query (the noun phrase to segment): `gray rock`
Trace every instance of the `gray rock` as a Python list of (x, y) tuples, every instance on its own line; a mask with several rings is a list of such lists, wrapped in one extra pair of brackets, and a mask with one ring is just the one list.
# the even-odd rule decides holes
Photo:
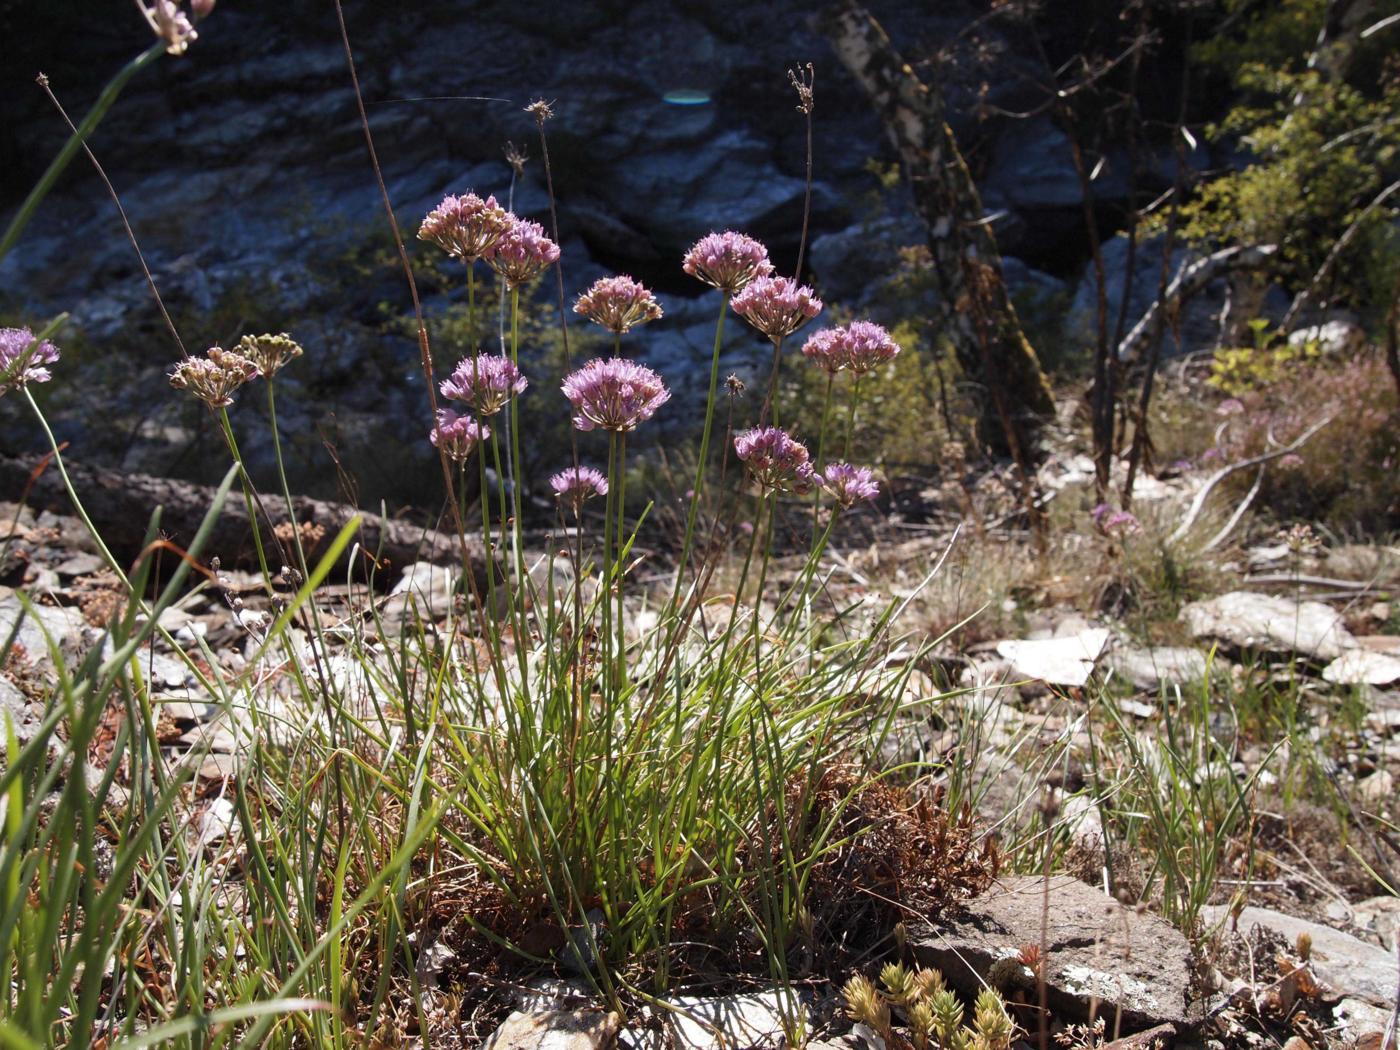
[(1322, 676), (1326, 681), (1336, 684), (1385, 686), (1400, 680), (1400, 656), (1375, 651), (1368, 648), (1348, 650), (1323, 669)]
[[(1236, 926), (1243, 934), (1256, 926), (1272, 930), (1295, 942), (1300, 934), (1307, 934), (1312, 940), (1311, 960), (1318, 979), (1342, 996), (1351, 996), (1381, 1007), (1393, 1004), (1400, 973), (1393, 953), (1330, 927), (1268, 909), (1250, 906), (1240, 912)], [(1203, 919), (1208, 925), (1228, 923), (1230, 918), (1228, 905), (1212, 905), (1203, 910)]]
[[(785, 1010), (805, 1008), (799, 992), (790, 997), (777, 989), (761, 992), (715, 997), (676, 996), (667, 1000), (662, 1016), (670, 1041), (666, 1044), (684, 1050), (722, 1050), (729, 1047), (783, 1046), (783, 1015)], [(619, 1045), (636, 1050), (653, 1045), (652, 1033), (627, 1030), (619, 1036)]]
[(1339, 612), (1324, 604), (1312, 601), (1297, 602), (1284, 597), (1247, 592), (1231, 592), (1212, 599), (1190, 603), (1182, 611), (1181, 617), (1194, 638), (1212, 638), (1241, 648), (1273, 653), (1293, 653), (1324, 660), (1336, 660), (1344, 651), (1357, 647)]
[(1166, 685), (1184, 686), (1201, 683), (1206, 678), (1208, 661), (1205, 653), (1189, 647), (1141, 647), (1122, 645), (1112, 650), (1107, 659), (1107, 664), (1116, 675), (1132, 683), (1136, 688), (1151, 691)]
[(22, 646), (27, 658), (38, 665), (47, 666), (49, 662), (48, 637), (61, 649), (78, 641), (86, 624), (79, 609), (68, 607), (34, 606), (29, 613), (21, 606), (18, 599), (12, 596), (0, 601), (0, 646), (4, 645), (19, 623), (16, 645)]
[[(1049, 1007), (1065, 1019), (1084, 1019), (1091, 1009), (1111, 1017), (1120, 1010), (1124, 1030), (1135, 1031), (1166, 1023), (1181, 1025), (1190, 1021), (1191, 950), (1183, 934), (1163, 919), (1122, 906), (1093, 887), (1066, 876), (1052, 877), (1047, 888), (1041, 877), (1010, 876), (998, 881), (986, 894), (956, 910), (949, 909), (910, 929), (910, 945), (919, 963), (940, 969), (952, 985), (975, 995), (994, 968), (1032, 989), (1036, 984), (1029, 971), (1013, 962), (1023, 944), (1041, 944), (1043, 919), (1047, 921), (1045, 973)], [(1043, 914), (1048, 891), (1048, 915)]]
[(70, 578), (92, 574), (103, 570), (106, 566), (105, 560), (96, 554), (80, 552), (70, 556), (54, 567), (54, 571), (61, 577)]
[(997, 643), (997, 653), (1011, 663), (1015, 674), (1057, 685), (1081, 687), (1086, 683), (1109, 637), (1108, 629), (1101, 628), (1087, 628), (1072, 635), (1040, 640), (1008, 640)]
[(615, 1042), (621, 1023), (620, 1015), (612, 1012), (580, 1009), (551, 1011), (531, 1014), (518, 1011), (512, 1013), (485, 1042), (483, 1050), (606, 1050)]

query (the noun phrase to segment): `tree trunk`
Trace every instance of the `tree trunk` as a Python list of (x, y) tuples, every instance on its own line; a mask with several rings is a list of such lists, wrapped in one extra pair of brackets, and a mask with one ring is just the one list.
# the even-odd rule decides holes
[(894, 49), (885, 31), (856, 0), (844, 0), (821, 16), (821, 25), (836, 53), (874, 103), (900, 159), (917, 210), (927, 226), (932, 263), (939, 286), (941, 319), (965, 376), (984, 392), (980, 414), (982, 438), (992, 447), (1024, 461), (1037, 458), (1039, 427), (1055, 413), (1049, 384), (1024, 333), (1004, 285), (995, 238), (984, 217), (980, 198), (945, 118), (942, 96), (922, 83)]
[[(161, 534), (182, 548), (190, 544), (215, 495), (214, 488), (177, 480), (91, 467), (65, 459), (67, 471), (89, 517), (117, 558), (132, 560), (139, 554), (152, 510), (161, 506)], [(370, 569), (370, 555), (381, 560), (380, 579), (395, 579), (403, 567), (418, 560), (458, 564), (462, 555), (459, 537), (403, 521), (391, 520), (365, 514), (356, 539), (360, 547), (358, 571)], [(30, 480), (44, 458), (36, 455), (13, 457), (0, 454), (0, 493), (36, 508), (69, 515), (73, 511), (57, 468), (51, 463), (36, 480)], [(252, 563), (252, 535), (245, 504), (234, 487), (199, 558), (205, 562), (217, 554), (225, 565)], [(327, 544), (359, 509), (347, 505), (294, 496), (297, 522), (323, 527)], [(263, 502), (275, 524), (288, 522), (284, 499), (264, 495)], [(484, 586), (483, 549), (478, 537), (468, 537), (468, 553)], [(277, 558), (278, 544), (264, 521), (260, 531), (270, 559)], [(318, 551), (310, 549), (306, 556), (314, 567)], [(280, 559), (269, 564), (274, 572), (280, 567)]]

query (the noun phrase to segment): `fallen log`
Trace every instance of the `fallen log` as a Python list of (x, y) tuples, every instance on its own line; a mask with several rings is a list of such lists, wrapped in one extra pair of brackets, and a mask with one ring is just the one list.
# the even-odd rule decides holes
[[(214, 499), (215, 488), (185, 481), (90, 466), (66, 457), (64, 463), (85, 510), (107, 544), (120, 559), (131, 560), (139, 553), (153, 509), (161, 507), (160, 529), (163, 536), (182, 548), (190, 543)], [(460, 537), (421, 524), (378, 516), (346, 504), (293, 496), (296, 521), (304, 526), (323, 526), (326, 539), (333, 537), (355, 514), (363, 515), (356, 540), (347, 549), (359, 563), (356, 570), (368, 572), (377, 561), (380, 573), (394, 577), (405, 566), (417, 560), (456, 565), (463, 557)], [(40, 455), (14, 456), (0, 454), (0, 495), (9, 500), (24, 500), (32, 509), (72, 515), (73, 509), (56, 466)], [(201, 552), (201, 562), (217, 555), (225, 566), (254, 564), (254, 548), (246, 504), (235, 492), (226, 500), (206, 547)], [(290, 543), (290, 520), (284, 499), (264, 494), (261, 503), (272, 522), (260, 521), (260, 533), (274, 572), (284, 563), (273, 528), (282, 524), (283, 540)], [(478, 536), (467, 535), (467, 555), (484, 581), (483, 547)], [(307, 551), (308, 560), (315, 562), (316, 551)]]

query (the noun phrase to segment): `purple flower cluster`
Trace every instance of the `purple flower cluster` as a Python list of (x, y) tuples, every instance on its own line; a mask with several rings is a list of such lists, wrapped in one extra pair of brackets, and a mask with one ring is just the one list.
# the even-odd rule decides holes
[(737, 457), (746, 464), (754, 477), (763, 488), (782, 490), (802, 495), (823, 484), (811, 464), (808, 449), (784, 430), (774, 427), (761, 427), (742, 431), (734, 437), (734, 446)]
[(177, 363), (169, 377), (170, 385), (177, 389), (187, 389), (211, 408), (222, 408), (232, 404), (233, 395), (242, 385), (258, 375), (258, 365), (242, 354), (216, 346), (210, 348), (204, 357), (188, 357)]
[(477, 444), (491, 437), (489, 427), (468, 416), (459, 414), (450, 409), (440, 409), (437, 415), (437, 422), (430, 434), (430, 442), (457, 463), (467, 459)]
[(580, 510), (584, 501), (596, 495), (606, 495), (608, 491), (608, 483), (602, 473), (591, 467), (579, 466), (565, 469), (553, 475), (550, 479), (550, 486), (556, 497), (561, 503), (572, 507), (576, 512)]
[(1103, 535), (1116, 538), (1141, 532), (1140, 522), (1131, 512), (1117, 509), (1106, 503), (1100, 503), (1092, 509), (1091, 516), (1096, 527)]
[(481, 255), (505, 281), (508, 287), (516, 288), (530, 280), (561, 257), (558, 244), (546, 236), (541, 224), (510, 215), (511, 222), (496, 242)]
[(683, 262), (684, 272), (731, 295), (736, 294), (756, 278), (769, 276), (773, 270), (766, 248), (758, 241), (746, 235), (733, 231), (711, 232), (702, 238), (686, 252)]
[(659, 375), (647, 367), (622, 358), (592, 359), (564, 380), (562, 390), (575, 409), (574, 426), (581, 431), (600, 429), (617, 432), (629, 431), (652, 417), (656, 410), (669, 399), (670, 394)]
[(842, 462), (828, 464), (822, 476), (825, 489), (832, 493), (838, 504), (848, 509), (856, 503), (875, 499), (879, 493), (879, 487), (870, 468), (858, 467)]
[(649, 290), (629, 276), (622, 275), (599, 279), (575, 302), (574, 311), (613, 333), (620, 335), (634, 327), (660, 318), (663, 314), (662, 308)]
[(465, 403), (480, 416), (490, 416), (498, 413), (512, 397), (521, 394), (529, 384), (516, 365), (503, 355), (481, 354), (461, 361), (450, 377), (439, 384), (442, 397)]
[(862, 376), (898, 355), (900, 348), (884, 327), (869, 321), (856, 321), (847, 326), (820, 330), (808, 338), (802, 349), (803, 354), (831, 375), (847, 370)]
[(48, 340), (36, 341), (34, 334), (29, 328), (0, 328), (0, 396), (25, 385), (30, 382), (48, 382), (52, 375), (45, 366), (56, 363), (60, 351)]
[[(190, 19), (180, 7), (177, 0), (154, 0), (149, 4), (140, 1), (138, 6), (156, 36), (167, 43), (166, 52), (172, 55), (182, 55), (198, 36)], [(192, 6), (199, 18), (207, 15), (214, 5), (208, 0), (194, 0)]]
[(823, 304), (808, 286), (800, 286), (793, 280), (783, 277), (762, 276), (750, 281), (732, 302), (735, 312), (775, 343), (794, 332), (821, 311)]
[(463, 197), (449, 195), (425, 217), (418, 234), (418, 238), (437, 244), (450, 254), (469, 264), (484, 256), (511, 226), (515, 218), (512, 214), (499, 206), (493, 195), (483, 199), (470, 191)]

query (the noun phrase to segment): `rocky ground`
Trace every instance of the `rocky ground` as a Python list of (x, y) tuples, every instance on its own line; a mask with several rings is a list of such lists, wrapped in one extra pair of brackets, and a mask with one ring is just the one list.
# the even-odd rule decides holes
[[(1064, 843), (1053, 877), (1011, 852), (1007, 875), (966, 907), (906, 922), (906, 954), (971, 993), (986, 979), (1002, 987), (1034, 1046), (1036, 1004), (1044, 993), (1063, 1045), (1093, 1046), (1121, 1037), (1145, 1045), (1271, 1046), (1295, 1038), (1312, 1047), (1376, 1046), (1396, 1000), (1399, 903), (1380, 880), (1400, 868), (1395, 782), (1400, 768), (1400, 642), (1391, 603), (1400, 581), (1400, 550), (1380, 545), (1317, 544), (1294, 533), (1237, 546), (1224, 563), (1217, 594), (1184, 604), (1166, 645), (1112, 614), (1040, 597), (991, 622), (1021, 629), (955, 646), (945, 640), (910, 683), (911, 714), (884, 744), (887, 762), (921, 762), (934, 789), (945, 791), (962, 775), (987, 827), (1018, 850), (1045, 832)], [(1232, 777), (1250, 792), (1249, 865), (1234, 842), (1199, 913), (1182, 928), (1162, 919), (1141, 860), (1104, 851), (1121, 815), (1096, 790), (1090, 763), (1098, 734), (1158, 741), (1181, 729), (1182, 697), (1209, 690), (1213, 735), (1229, 742)], [(235, 709), (202, 691), (173, 649), (181, 649), (214, 679), (239, 674), (270, 615), (253, 575), (226, 569), (162, 616), (163, 638), (144, 658), (169, 762), (198, 768), (191, 813), (200, 843), (211, 850), (236, 849), (237, 825), (224, 789), (254, 733), (294, 735), (319, 713), (300, 710), (271, 687), (257, 711)], [(122, 602), (119, 588), (75, 518), (0, 503), (6, 587), (0, 594), (0, 637), (12, 640), (0, 692), (22, 740), (33, 730), (53, 668), (50, 645), (72, 660), (101, 639), (100, 626)], [(574, 990), (554, 985), (526, 996), (493, 1038), (496, 1046), (531, 1046), (561, 1038), (570, 1046), (651, 1045), (662, 1031), (679, 1046), (765, 1045), (781, 1030), (782, 1001), (772, 991), (683, 999), (625, 1026)], [(452, 611), (452, 569), (419, 561), (386, 576), (379, 591), (355, 582), (323, 588), (320, 606), (336, 634), (391, 647), (420, 616), (430, 627)], [(1331, 816), (1309, 795), (1281, 790), (1294, 766), (1276, 761), (1279, 742), (1247, 730), (1249, 690), (1283, 682), (1304, 724), (1284, 749), (1314, 741), (1333, 793)], [(871, 546), (832, 553), (832, 585), (847, 595), (898, 590), (899, 571), (947, 545), (948, 535), (896, 542), (895, 524), (870, 521)], [(832, 989), (804, 991), (815, 1033), (852, 1050), (879, 1050), (878, 1039), (845, 1021)], [(1046, 491), (1071, 492), (1088, 478), (1082, 458), (1054, 456), (1041, 471)], [(1145, 485), (1146, 500), (1181, 510), (1202, 484), (1185, 477)], [(332, 653), (328, 672), (368, 692), (375, 684)], [(19, 594), (35, 605), (25, 616)]]

